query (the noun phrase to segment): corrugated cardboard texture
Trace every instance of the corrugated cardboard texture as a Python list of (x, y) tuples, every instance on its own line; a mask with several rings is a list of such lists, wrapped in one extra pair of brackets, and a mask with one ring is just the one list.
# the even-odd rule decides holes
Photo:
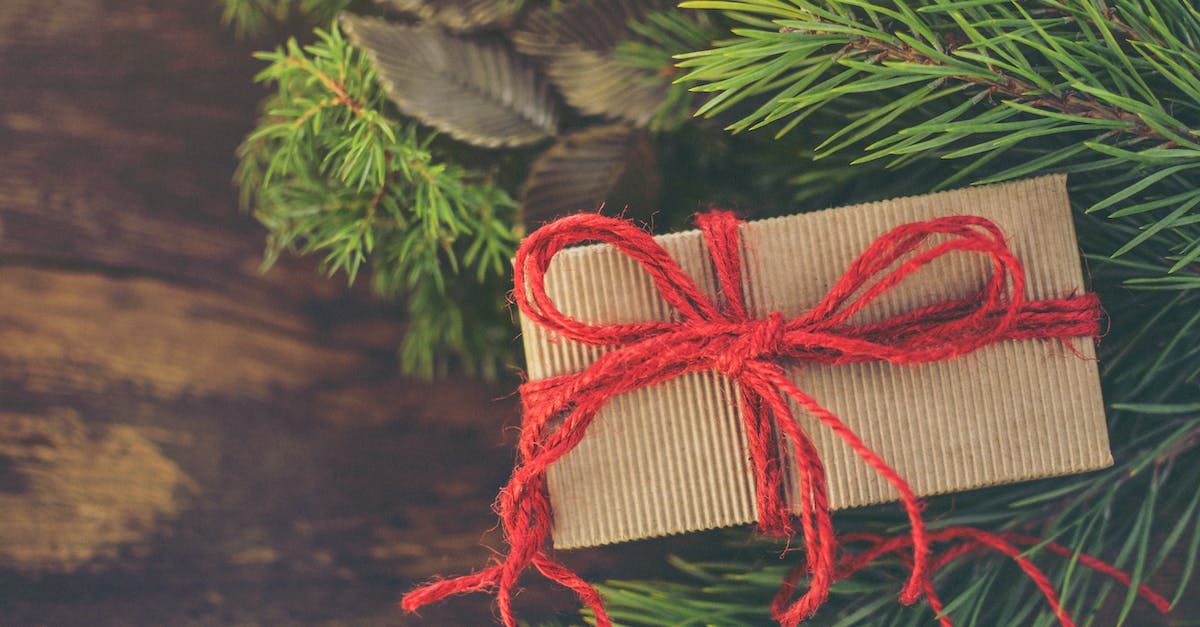
[[(797, 384), (841, 418), (903, 475), (921, 496), (1103, 468), (1112, 463), (1092, 339), (1073, 339), (1084, 360), (1051, 341), (1005, 342), (950, 361), (917, 366), (872, 364), (800, 366), (792, 375)], [(703, 372), (612, 399), (580, 445), (551, 468), (548, 477), (554, 516), (554, 543), (557, 548), (581, 547), (753, 522), (756, 518), (753, 480), (733, 384), (719, 375)], [(742, 230), (747, 302), (757, 317), (776, 310), (792, 317), (813, 306), (869, 243), (895, 225), (947, 215), (972, 214), (989, 218), (1003, 229), (1028, 274), (1027, 296), (1036, 300), (1085, 290), (1063, 176), (1045, 178), (854, 206), (744, 224)], [(608, 246), (587, 246), (559, 253), (547, 274), (547, 291), (566, 314), (592, 322), (671, 320), (674, 315), (636, 264)], [(979, 257), (960, 253), (942, 258), (861, 314), (862, 320), (876, 319), (949, 297), (967, 295), (981, 285), (988, 269)], [(819, 451), (827, 469), (831, 505), (837, 509), (893, 500), (895, 491), (832, 433), (797, 409), (795, 413)], [(580, 372), (604, 350), (565, 340), (522, 320), (530, 379)], [(716, 288), (702, 237), (696, 230), (657, 238), (711, 297)]]

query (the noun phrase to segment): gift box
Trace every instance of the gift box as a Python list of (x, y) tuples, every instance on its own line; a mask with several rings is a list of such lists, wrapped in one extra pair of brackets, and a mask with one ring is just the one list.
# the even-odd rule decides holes
[[(906, 480), (919, 495), (931, 495), (1098, 469), (1112, 464), (1092, 337), (1003, 341), (949, 360), (913, 365), (883, 363), (799, 364), (788, 368), (790, 380), (841, 419)], [(611, 398), (576, 447), (549, 467), (546, 478), (553, 514), (553, 543), (556, 548), (583, 547), (754, 522), (756, 518), (755, 480), (735, 382), (717, 372), (695, 372)], [(1083, 294), (1085, 287), (1064, 177), (1050, 177), (859, 205), (741, 224), (744, 299), (752, 317), (801, 315), (822, 299), (851, 263), (878, 237), (901, 224), (966, 213), (997, 224), (1026, 272), (1025, 298), (1036, 300)], [(675, 319), (676, 314), (636, 262), (610, 245), (590, 245), (560, 251), (545, 276), (547, 294), (568, 317), (596, 324)], [(854, 321), (867, 323), (977, 292), (993, 270), (980, 255), (950, 254), (939, 258), (855, 315)], [(896, 499), (895, 488), (831, 431), (798, 408), (792, 412), (824, 461), (830, 507), (843, 509)], [(580, 372), (611, 348), (577, 343), (521, 317), (529, 380), (534, 381)], [(711, 299), (718, 297), (718, 282), (701, 232), (688, 231), (655, 238)], [(794, 450), (780, 439), (786, 497), (793, 511), (800, 512)]]

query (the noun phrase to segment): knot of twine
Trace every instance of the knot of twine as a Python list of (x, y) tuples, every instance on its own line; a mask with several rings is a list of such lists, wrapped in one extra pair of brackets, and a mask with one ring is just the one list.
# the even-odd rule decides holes
[[(452, 594), (479, 591), (494, 593), (503, 624), (515, 627), (512, 598), (522, 573), (531, 565), (552, 580), (574, 591), (595, 614), (597, 626), (611, 625), (598, 591), (556, 560), (548, 544), (552, 517), (545, 475), (547, 468), (578, 445), (599, 411), (612, 397), (693, 372), (715, 371), (737, 382), (756, 486), (756, 508), (762, 533), (791, 537), (796, 527), (785, 500), (776, 429), (795, 447), (800, 509), (798, 519), (806, 557), (785, 579), (771, 607), (772, 617), (787, 627), (810, 617), (828, 597), (832, 583), (863, 569), (885, 554), (897, 553), (911, 570), (899, 599), (908, 605), (924, 597), (939, 616), (944, 608), (931, 583), (932, 573), (970, 550), (987, 547), (1011, 557), (1035, 583), (1062, 624), (1073, 625), (1047, 577), (1017, 545), (1039, 545), (1059, 555), (1075, 556), (1073, 549), (1027, 536), (957, 526), (929, 532), (921, 515), (922, 505), (907, 482), (848, 426), (790, 381), (784, 368), (793, 363), (843, 364), (873, 361), (910, 364), (947, 360), (1000, 341), (1094, 337), (1099, 333), (1100, 306), (1093, 293), (1026, 302), (1024, 270), (995, 224), (978, 216), (960, 215), (901, 225), (873, 241), (813, 309), (791, 319), (776, 311), (763, 319), (751, 319), (744, 298), (738, 219), (729, 212), (715, 211), (697, 217), (720, 290), (714, 303), (651, 236), (629, 222), (589, 213), (570, 216), (544, 226), (524, 240), (515, 259), (515, 300), (527, 319), (571, 341), (613, 348), (582, 372), (525, 383), (521, 389), (524, 416), (516, 466), (496, 505), (509, 548), (507, 555), (475, 574), (434, 581), (405, 595), (401, 606), (410, 611)], [(675, 309), (679, 321), (594, 324), (573, 319), (558, 309), (546, 292), (545, 276), (554, 255), (569, 245), (596, 241), (610, 244), (636, 261), (648, 273), (662, 298)], [(841, 438), (896, 490), (910, 522), (909, 533), (895, 538), (856, 533), (837, 538), (832, 525), (823, 464), (814, 446), (792, 414), (789, 399)], [(992, 274), (978, 292), (870, 323), (853, 323), (855, 314), (936, 259), (953, 252), (980, 254), (989, 260)], [(1092, 556), (1080, 555), (1078, 561), (1129, 586), (1129, 576)], [(1142, 585), (1137, 592), (1162, 612), (1170, 608), (1167, 600)], [(808, 588), (795, 600), (799, 579), (808, 576)], [(838, 549), (849, 544), (866, 544), (858, 553)], [(931, 555), (931, 543), (955, 543)]]
[(773, 312), (765, 319), (747, 321), (738, 325), (728, 325), (731, 336), (725, 347), (713, 357), (713, 370), (731, 379), (738, 380), (742, 377), (746, 364), (760, 360), (773, 360), (781, 357), (785, 344), (786, 319), (781, 312)]

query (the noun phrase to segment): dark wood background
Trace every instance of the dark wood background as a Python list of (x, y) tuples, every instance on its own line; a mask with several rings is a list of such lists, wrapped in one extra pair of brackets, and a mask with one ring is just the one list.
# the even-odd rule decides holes
[[(250, 53), (282, 43), (283, 31), (241, 42), (222, 24), (216, 0), (3, 0), (0, 4), (0, 625), (476, 625), (491, 622), (490, 600), (476, 594), (407, 617), (396, 606), (402, 593), (431, 575), (463, 573), (484, 565), (499, 541), (491, 504), (511, 468), (516, 425), (515, 378), (489, 385), (464, 376), (428, 383), (399, 375), (395, 352), (404, 331), (402, 308), (318, 274), (314, 260), (286, 258), (265, 274), (260, 271), (265, 231), (236, 206), (234, 149), (252, 126), (264, 91), (251, 80), (261, 65)], [(588, 577), (653, 575), (666, 569), (663, 557), (706, 539), (694, 536), (577, 553), (568, 559)], [(519, 599), (522, 615), (533, 620), (576, 607), (572, 598), (534, 580)]]
[[(219, 22), (219, 9), (212, 0), (4, 0), (0, 5), (0, 625), (474, 625), (491, 617), (487, 598), (473, 597), (429, 609), (419, 621), (395, 608), (400, 593), (432, 574), (463, 572), (484, 564), (497, 540), (490, 504), (509, 469), (517, 415), (508, 380), (490, 386), (464, 377), (428, 383), (399, 376), (394, 351), (405, 328), (399, 309), (318, 274), (310, 260), (285, 259), (265, 275), (259, 272), (264, 231), (235, 207), (233, 150), (252, 124), (262, 91), (252, 84), (254, 49), (274, 46), (279, 36), (239, 42)], [(588, 578), (654, 576), (670, 551), (702, 555), (715, 536), (695, 535), (569, 555)], [(574, 606), (572, 600), (535, 583), (518, 600), (524, 615), (532, 619)]]
[[(394, 606), (399, 594), (424, 577), (478, 568), (490, 555), (481, 542), (495, 542), (490, 505), (511, 464), (512, 427), (517, 421), (508, 381), (490, 386), (463, 377), (430, 384), (398, 375), (393, 353), (405, 328), (398, 309), (317, 273), (311, 260), (286, 259), (264, 275), (259, 268), (265, 231), (235, 207), (234, 149), (253, 122), (262, 91), (251, 83), (259, 64), (249, 54), (282, 40), (236, 41), (213, 0), (5, 0), (0, 5), (0, 567), (0, 623), (7, 625), (417, 624)], [(491, 616), (486, 599), (477, 598), (424, 611), (425, 624), (479, 624)], [(536, 586), (524, 604), (532, 608), (570, 607), (569, 598), (540, 594)]]

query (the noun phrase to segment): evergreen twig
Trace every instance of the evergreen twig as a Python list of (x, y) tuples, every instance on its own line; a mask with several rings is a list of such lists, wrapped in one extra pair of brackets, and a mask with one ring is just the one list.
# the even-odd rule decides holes
[(244, 201), (269, 230), (268, 265), (284, 250), (323, 254), (327, 272), (345, 272), (352, 282), (367, 261), (374, 264), (373, 284), (380, 293), (405, 295), (410, 317), (401, 360), (408, 371), (428, 376), (434, 373), (440, 349), (459, 355), (467, 367), (477, 365), (494, 372), (505, 343), (494, 342), (498, 327), (505, 328), (502, 297), (489, 308), (472, 307), (461, 299), (461, 287), (448, 284), (445, 275), (469, 266), (476, 282), (502, 285), (516, 238), (512, 230), (517, 205), (508, 195), (481, 175), (436, 159), (429, 145), (431, 136), (421, 139), (414, 123), (397, 123), (385, 111), (386, 100), (372, 68), (360, 52), (350, 46), (335, 24), (329, 31), (317, 30), (318, 42), (302, 48), (294, 39), (275, 51), (256, 55), (270, 64), (256, 78), (276, 88), (260, 124), (239, 150), (241, 160), (237, 173)]
[[(728, 127), (736, 132), (782, 123), (778, 134), (787, 133), (836, 101), (845, 121), (819, 141), (816, 159), (856, 146), (863, 150), (857, 162), (887, 158), (892, 165), (930, 158), (965, 160), (942, 185), (960, 182), (995, 182), (1047, 171), (1082, 173), (1098, 184), (1089, 195), (1088, 211), (1107, 211), (1111, 217), (1129, 217), (1141, 231), (1109, 252), (1120, 257), (1166, 229), (1177, 235), (1167, 273), (1183, 271), (1200, 258), (1200, 187), (1195, 184), (1200, 166), (1200, 10), (1189, 0), (1069, 0), (1038, 2), (1007, 0), (793, 0), (687, 0), (681, 7), (729, 10), (747, 25), (715, 48), (681, 55), (681, 66), (691, 69), (682, 81), (698, 83), (693, 89), (716, 94), (700, 111), (713, 116), (755, 97), (765, 100)], [(1010, 157), (1008, 167), (996, 168), (995, 159)]]

